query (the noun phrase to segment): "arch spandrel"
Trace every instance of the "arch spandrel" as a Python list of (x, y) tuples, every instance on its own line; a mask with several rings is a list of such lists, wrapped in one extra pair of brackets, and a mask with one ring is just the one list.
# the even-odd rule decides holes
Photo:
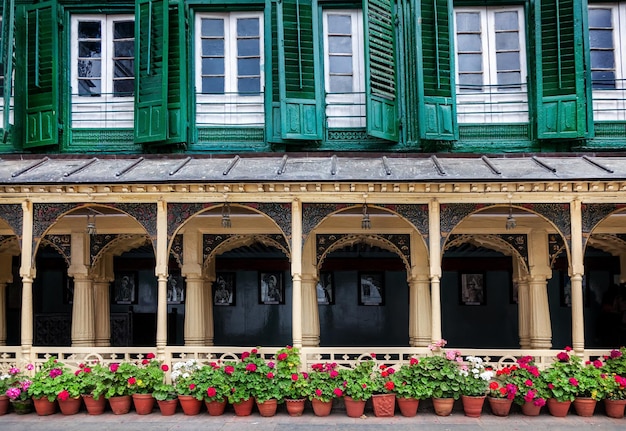
[(193, 216), (202, 212), (209, 208), (213, 207), (217, 203), (202, 202), (204, 203), (167, 203), (167, 228), (168, 242), (170, 242), (172, 238), (182, 225)]
[(279, 234), (270, 235), (254, 234), (243, 235), (241, 234), (203, 234), (203, 260), (205, 269), (209, 262), (213, 260), (220, 254), (245, 246), (249, 246), (255, 243), (260, 243), (266, 246), (274, 247), (280, 250), (290, 259), (290, 254), (288, 246), (283, 235)]
[(150, 242), (150, 238), (146, 235), (128, 234), (97, 234), (90, 237), (90, 264), (92, 268), (96, 267), (105, 254), (113, 254), (114, 256), (118, 256), (126, 252)]
[(606, 220), (612, 215), (621, 212), (626, 208), (626, 204), (603, 203), (601, 204), (582, 204), (581, 207), (582, 227), (583, 237), (583, 250), (585, 250), (588, 243), (593, 232), (602, 222)]
[(65, 261), (68, 267), (68, 269), (71, 264), (71, 235), (52, 235), (48, 234), (42, 239), (41, 244), (44, 245), (48, 245), (58, 251)]
[(23, 225), (23, 212), (22, 208), (20, 204), (2, 204), (0, 207), (0, 218), (4, 220), (9, 226), (13, 230), (14, 234), (18, 237), (21, 249), (21, 244)]

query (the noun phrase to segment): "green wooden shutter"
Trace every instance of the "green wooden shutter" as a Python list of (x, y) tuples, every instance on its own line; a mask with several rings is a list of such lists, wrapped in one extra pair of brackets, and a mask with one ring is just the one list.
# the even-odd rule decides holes
[(26, 10), (26, 38), (27, 42), (26, 55), (26, 97), (25, 110), (26, 132), (24, 147), (28, 148), (58, 144), (58, 82), (59, 72), (57, 13), (57, 5), (56, 0), (50, 0), (28, 6)]
[(163, 142), (167, 136), (167, 77), (168, 37), (168, 3), (164, 0), (139, 0), (136, 5), (135, 42), (136, 69), (135, 82), (135, 143)]
[(454, 72), (454, 55), (452, 31), (452, 6), (450, 0), (417, 0), (420, 11), (417, 22), (417, 33), (421, 36), (417, 38), (417, 51), (419, 80), (419, 108), (420, 138), (434, 140), (458, 140), (458, 125), (456, 119), (456, 105)]
[(392, 0), (363, 0), (365, 33), (366, 85), (367, 133), (372, 136), (396, 142), (399, 136), (399, 128), (396, 81), (395, 48), (395, 27)]
[(170, 144), (187, 142), (188, 113), (188, 94), (187, 63), (186, 38), (187, 34), (185, 23), (185, 5), (184, 0), (178, 0), (169, 6), (169, 34), (168, 79), (167, 108), (168, 121), (167, 126), (167, 143)]
[[(15, 5), (13, 0), (3, 0), (2, 21), (2, 36), (1, 46), (2, 52), (0, 55), (2, 62), (2, 70), (4, 78), (3, 93), (3, 123), (5, 132), (10, 127), (9, 120), (13, 70), (14, 36)], [(6, 141), (7, 134), (5, 133), (2, 141)]]
[(277, 18), (279, 41), (279, 79), (281, 130), (282, 139), (317, 140), (322, 139), (322, 108), (319, 81), (316, 77), (316, 72), (321, 70), (317, 64), (318, 54), (317, 29), (317, 17), (311, 0), (284, 0), (277, 4)]
[(590, 129), (588, 125), (590, 115), (587, 109), (584, 51), (583, 50), (583, 40), (585, 32), (582, 16), (583, 12), (582, 2), (574, 0), (536, 0), (535, 5), (535, 44), (537, 55), (537, 136), (541, 139), (570, 138), (586, 138)]

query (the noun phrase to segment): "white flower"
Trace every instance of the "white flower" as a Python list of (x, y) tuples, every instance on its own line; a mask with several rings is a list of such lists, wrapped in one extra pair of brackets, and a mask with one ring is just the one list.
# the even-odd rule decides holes
[(190, 374), (188, 372), (184, 372), (182, 375), (183, 378), (189, 378), (190, 376)]
[(488, 381), (492, 379), (494, 375), (493, 371), (485, 371), (480, 374), (480, 378), (483, 380)]

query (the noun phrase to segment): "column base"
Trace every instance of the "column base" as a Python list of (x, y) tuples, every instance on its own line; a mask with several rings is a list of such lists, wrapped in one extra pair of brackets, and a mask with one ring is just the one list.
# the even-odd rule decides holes
[(305, 347), (319, 347), (319, 336), (311, 335), (303, 335), (302, 340), (302, 346)]
[(552, 343), (550, 338), (540, 339), (541, 338), (537, 338), (535, 339), (531, 339), (530, 342), (530, 348), (533, 349), (551, 349), (552, 347)]

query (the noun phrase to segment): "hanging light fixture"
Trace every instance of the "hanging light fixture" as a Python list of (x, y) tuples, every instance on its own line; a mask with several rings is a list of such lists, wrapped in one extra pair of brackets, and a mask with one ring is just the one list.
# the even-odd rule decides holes
[(371, 224), (370, 217), (368, 211), (368, 207), (366, 203), (364, 203), (363, 206), (363, 214), (361, 224), (361, 228), (364, 229), (371, 229)]
[(228, 202), (225, 202), (222, 208), (222, 215), (221, 224), (223, 228), (231, 228), (232, 225), (230, 217), (230, 207)]
[(505, 226), (506, 230), (510, 230), (515, 229), (516, 225), (516, 220), (513, 216), (512, 209), (512, 205), (510, 202), (509, 208), (509, 212), (508, 216), (506, 220), (506, 224)]
[(88, 213), (87, 218), (86, 233), (91, 236), (95, 235), (97, 234), (96, 225), (96, 214), (94, 213)]

